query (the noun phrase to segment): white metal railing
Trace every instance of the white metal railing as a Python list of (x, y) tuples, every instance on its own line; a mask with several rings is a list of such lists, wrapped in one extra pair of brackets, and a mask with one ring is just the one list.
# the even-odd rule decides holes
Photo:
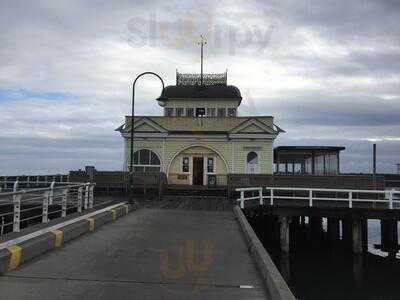
[(59, 217), (64, 218), (71, 212), (82, 212), (83, 209), (88, 209), (93, 208), (94, 202), (93, 192), (95, 183), (57, 183), (53, 181), (50, 186), (42, 188), (22, 189), (18, 188), (20, 183), (18, 180), (13, 183), (13, 191), (0, 193), (0, 234), (11, 231), (15, 232), (19, 232), (21, 227), (21, 223), (28, 227), (30, 224), (47, 223), (50, 219), (54, 219)]
[(357, 190), (353, 189), (349, 190), (343, 189), (302, 188), (282, 187), (249, 187), (245, 188), (236, 188), (236, 192), (240, 192), (240, 198), (237, 199), (242, 209), (245, 207), (245, 202), (248, 201), (256, 200), (263, 206), (266, 198), (269, 205), (273, 206), (276, 200), (302, 200), (307, 202), (307, 206), (312, 207), (314, 206), (316, 201), (335, 202), (348, 202), (347, 208), (353, 208), (353, 203), (358, 202), (377, 204), (376, 203), (386, 204), (388, 209), (399, 209), (400, 207), (394, 205), (400, 203), (400, 191), (394, 190)]
[(60, 174), (58, 175), (34, 175), (12, 176), (0, 176), (0, 192), (11, 191), (13, 186), (14, 182), (18, 181), (20, 186), (21, 187), (29, 188), (38, 187), (42, 187), (50, 184), (53, 182), (65, 184), (69, 182), (69, 174), (65, 175)]

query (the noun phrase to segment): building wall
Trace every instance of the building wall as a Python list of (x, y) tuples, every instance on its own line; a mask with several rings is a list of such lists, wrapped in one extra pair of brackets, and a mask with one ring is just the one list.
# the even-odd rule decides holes
[(170, 100), (166, 102), (165, 108), (173, 108), (178, 107), (189, 108), (194, 107), (192, 108), (201, 107), (234, 107), (238, 107), (239, 101), (240, 100), (228, 100), (214, 99), (206, 100), (196, 99), (192, 101), (188, 101), (188, 99), (173, 99), (175, 100)]
[[(247, 154), (251, 151), (257, 152), (259, 159), (259, 172), (262, 174), (272, 174), (273, 160), (273, 144), (272, 140), (248, 140), (238, 139), (234, 140), (220, 139), (210, 139), (205, 136), (204, 138), (180, 139), (175, 138), (143, 139), (135, 139), (134, 144), (134, 151), (145, 148), (154, 151), (160, 158), (162, 166), (162, 171), (170, 174), (167, 174), (170, 183), (174, 183), (189, 184), (189, 179), (183, 180), (177, 180), (178, 174), (181, 174), (181, 159), (186, 154), (198, 154), (203, 153), (206, 155), (216, 153), (216, 162), (217, 184), (226, 184), (226, 174), (235, 173), (246, 173), (246, 168)], [(129, 162), (130, 148), (129, 138), (125, 138), (125, 143), (126, 163)]]

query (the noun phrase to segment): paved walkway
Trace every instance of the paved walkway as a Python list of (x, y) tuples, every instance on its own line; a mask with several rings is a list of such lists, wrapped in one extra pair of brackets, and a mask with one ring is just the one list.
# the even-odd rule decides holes
[(96, 232), (82, 237), (65, 245), (61, 249), (50, 252), (22, 266), (17, 270), (0, 277), (0, 299), (153, 299), (266, 299), (265, 291), (242, 234), (232, 212), (188, 211), (144, 208), (103, 227)]

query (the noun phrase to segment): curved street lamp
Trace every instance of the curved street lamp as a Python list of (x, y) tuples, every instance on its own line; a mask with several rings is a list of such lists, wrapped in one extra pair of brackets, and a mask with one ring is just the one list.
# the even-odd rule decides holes
[(134, 108), (135, 90), (135, 86), (138, 79), (144, 75), (153, 75), (160, 79), (160, 80), (162, 84), (162, 91), (160, 97), (156, 99), (159, 103), (164, 101), (168, 99), (167, 97), (163, 96), (164, 92), (164, 87), (165, 87), (163, 79), (157, 74), (153, 72), (146, 72), (139, 74), (136, 78), (133, 83), (132, 94), (132, 102), (131, 121), (131, 125), (130, 146), (130, 202), (133, 202), (133, 194), (134, 188), (133, 184), (134, 180), (133, 156), (134, 154), (133, 147), (134, 141), (133, 143), (134, 137)]

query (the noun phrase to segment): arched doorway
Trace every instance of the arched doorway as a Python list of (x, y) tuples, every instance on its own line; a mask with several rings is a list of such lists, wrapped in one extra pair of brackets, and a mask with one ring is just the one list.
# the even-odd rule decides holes
[(222, 155), (215, 150), (207, 146), (201, 145), (191, 145), (180, 150), (174, 155), (169, 164), (167, 172), (168, 176), (168, 183), (171, 184), (194, 185), (226, 185), (227, 180), (228, 166), (226, 161), (222, 156)]

